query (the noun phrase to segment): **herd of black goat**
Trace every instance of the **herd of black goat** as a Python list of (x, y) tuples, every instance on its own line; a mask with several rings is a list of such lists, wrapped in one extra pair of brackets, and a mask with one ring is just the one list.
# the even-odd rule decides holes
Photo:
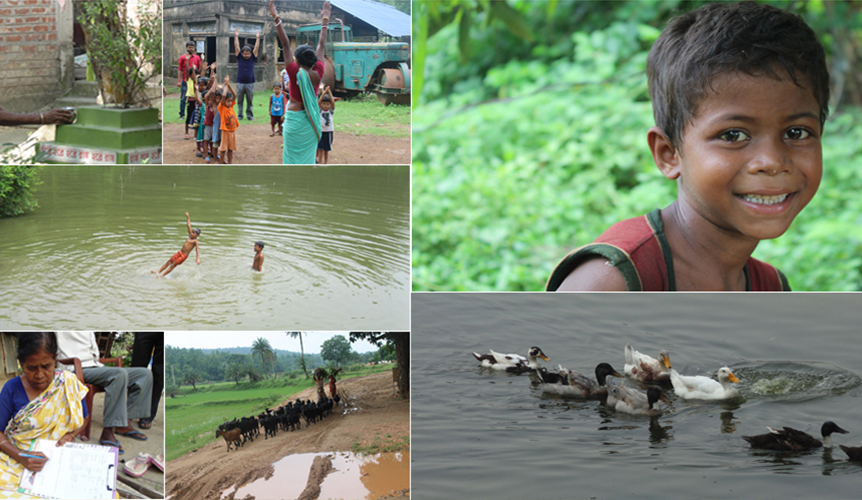
[(248, 442), (253, 442), (254, 438), (260, 436), (260, 428), (263, 427), (265, 440), (269, 437), (275, 437), (279, 429), (286, 431), (292, 431), (301, 429), (301, 420), (305, 420), (306, 427), (321, 420), (332, 413), (333, 408), (340, 403), (340, 398), (337, 393), (334, 398), (324, 398), (316, 403), (311, 401), (298, 399), (274, 410), (266, 408), (264, 412), (256, 416), (235, 419), (221, 424), (216, 432), (216, 438), (223, 437), (227, 444), (228, 453), (232, 443), (236, 449)]

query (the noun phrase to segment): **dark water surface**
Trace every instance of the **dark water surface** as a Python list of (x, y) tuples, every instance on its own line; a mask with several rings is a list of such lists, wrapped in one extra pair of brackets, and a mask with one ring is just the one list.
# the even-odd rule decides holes
[[(41, 207), (24, 217), (0, 219), (0, 328), (101, 329), (165, 328), (170, 329), (282, 329), (288, 326), (305, 329), (402, 329), (408, 326), (410, 274), (409, 249), (409, 167), (313, 167), (165, 166), (110, 167), (68, 166), (43, 168), (36, 196)], [(156, 279), (149, 271), (158, 269), (180, 248), (188, 235), (184, 212), (190, 212), (193, 226), (201, 228), (201, 266), (196, 265), (194, 253), (164, 279)], [(266, 242), (264, 273), (251, 271), (254, 241)]]
[[(861, 498), (862, 464), (850, 462), (840, 449), (790, 454), (752, 450), (740, 436), (767, 433), (766, 427), (790, 426), (817, 435), (824, 420), (833, 420), (851, 433), (833, 437), (836, 443), (858, 447), (862, 441), (859, 413), (862, 409), (862, 335), (862, 294), (433, 294), (425, 293), (412, 296), (412, 495), (413, 499), (692, 498)], [(526, 353), (530, 346), (540, 346), (551, 359), (545, 366), (563, 365), (592, 375), (596, 364), (606, 361), (622, 371), (625, 343), (655, 357), (660, 349), (667, 349), (674, 367), (684, 375), (709, 375), (728, 364), (741, 379), (741, 399), (727, 402), (686, 402), (669, 391), (672, 405), (657, 419), (618, 414), (599, 402), (542, 396), (535, 375), (514, 375), (481, 369), (469, 352)]]

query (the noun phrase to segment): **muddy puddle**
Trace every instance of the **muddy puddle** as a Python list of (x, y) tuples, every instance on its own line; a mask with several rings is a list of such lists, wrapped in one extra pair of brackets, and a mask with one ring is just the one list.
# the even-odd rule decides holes
[[(274, 473), (270, 477), (224, 491), (221, 498), (245, 499), (250, 495), (257, 500), (294, 500), (300, 497), (307, 498), (355, 500), (375, 500), (409, 488), (410, 466), (409, 452), (358, 455), (351, 452), (332, 452), (328, 453), (311, 453), (290, 455), (274, 463)], [(331, 471), (328, 466), (322, 468), (321, 463), (331, 462)], [(319, 495), (314, 495), (319, 487)]]

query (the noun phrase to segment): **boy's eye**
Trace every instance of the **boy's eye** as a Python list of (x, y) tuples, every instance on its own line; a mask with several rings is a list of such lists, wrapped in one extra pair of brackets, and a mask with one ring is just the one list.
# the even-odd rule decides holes
[(730, 142), (737, 142), (745, 140), (749, 140), (750, 138), (747, 134), (739, 130), (729, 130), (719, 135), (720, 139)]
[(811, 135), (809, 131), (803, 128), (799, 127), (795, 127), (788, 130), (785, 135), (788, 139), (795, 140), (800, 140), (808, 138)]

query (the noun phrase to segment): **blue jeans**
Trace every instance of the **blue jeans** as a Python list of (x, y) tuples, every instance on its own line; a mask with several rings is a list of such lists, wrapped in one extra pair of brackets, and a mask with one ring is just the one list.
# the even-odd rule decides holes
[(186, 99), (186, 94), (188, 89), (187, 85), (187, 81), (183, 80), (181, 86), (180, 110), (180, 116), (182, 119), (185, 115)]
[(254, 90), (254, 84), (252, 83), (247, 84), (241, 83), (236, 83), (237, 99), (237, 118), (240, 119), (243, 117), (243, 104), (244, 96), (247, 96), (247, 102), (246, 115), (249, 119), (253, 119), (253, 105), (252, 101)]

